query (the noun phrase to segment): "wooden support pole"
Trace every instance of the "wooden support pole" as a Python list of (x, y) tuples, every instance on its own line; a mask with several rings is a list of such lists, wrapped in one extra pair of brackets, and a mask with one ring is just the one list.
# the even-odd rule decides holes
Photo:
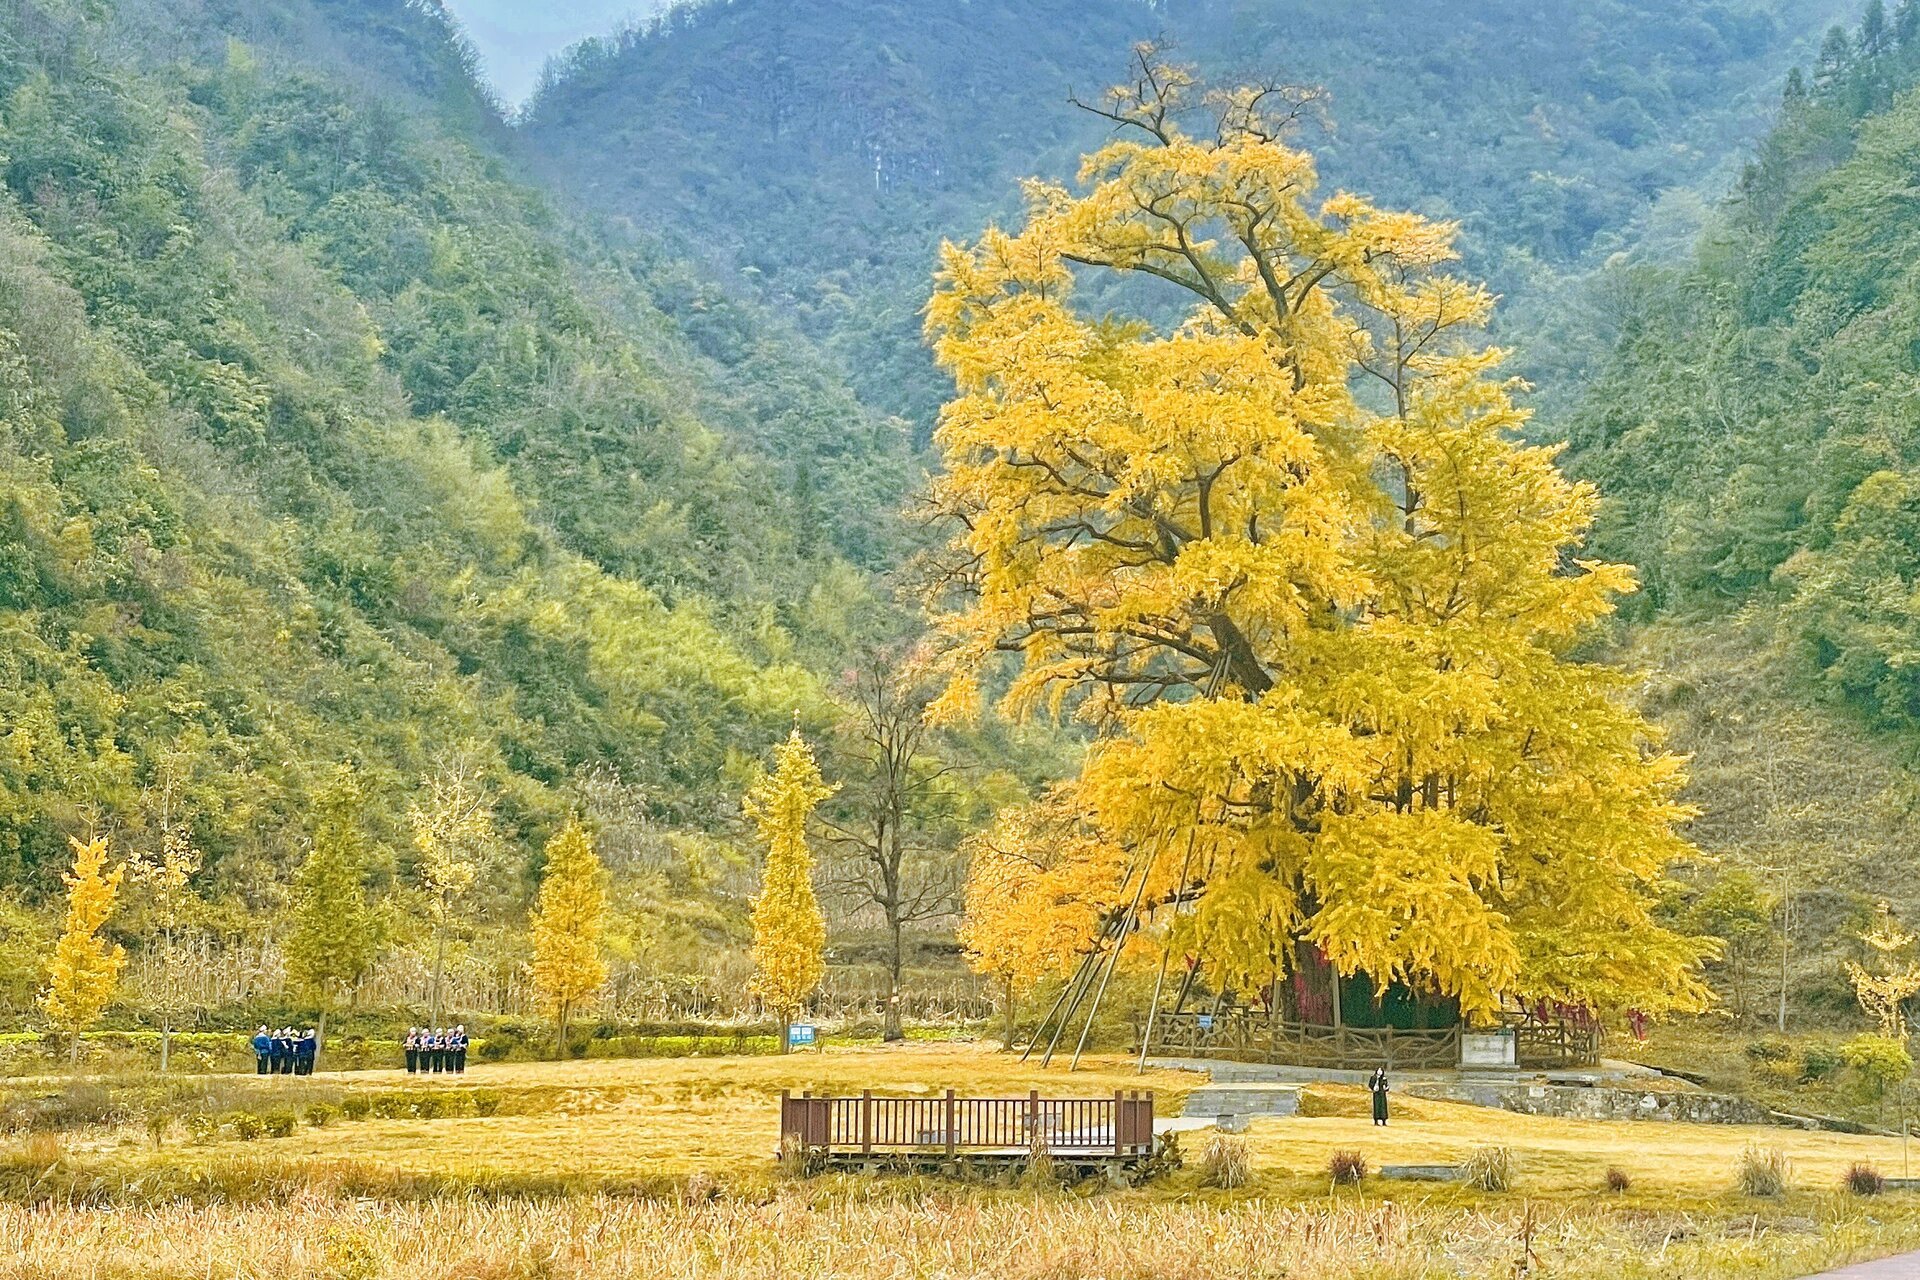
[(945, 1095), (945, 1119), (946, 1153), (950, 1157), (955, 1154), (957, 1138), (956, 1131), (957, 1113), (956, 1108), (955, 1091), (949, 1087)]
[[(1171, 924), (1162, 951), (1162, 956), (1142, 1036), (1136, 1074), (1143, 1074), (1171, 955), (1172, 929)], [(1196, 829), (1191, 831), (1188, 847), (1184, 857), (1179, 879), (1176, 884), (1173, 910), (1177, 920), (1197, 837)]]
[(1161, 844), (1156, 844), (1154, 853), (1146, 857), (1134, 896), (1119, 923), (1114, 943), (1113, 953), (1089, 1011), (1069, 1067), (1070, 1071), (1076, 1070), (1088, 1039), (1099, 1008), (1117, 965), (1132, 923), (1137, 917), (1138, 910), (1152, 867), (1157, 859)]
[(863, 1091), (860, 1115), (860, 1134), (862, 1154), (871, 1154), (873, 1133), (872, 1118), (873, 1095), (871, 1090)]
[[(1101, 932), (1046, 1016), (1037, 1027), (1020, 1061), (1026, 1061), (1054, 1019), (1056, 1013), (1060, 1014), (1061, 1020), (1049, 1041), (1043, 1064), (1049, 1060), (1068, 1019), (1084, 995), (1090, 972), (1098, 965), (1098, 958), (1113, 924), (1112, 919), (1103, 923)], [(1072, 1000), (1070, 1005), (1068, 999), (1071, 994)]]
[(1112, 1127), (1113, 1147), (1113, 1153), (1117, 1156), (1122, 1155), (1122, 1115), (1125, 1099), (1122, 1091), (1116, 1090), (1114, 1094), (1113, 1123)]

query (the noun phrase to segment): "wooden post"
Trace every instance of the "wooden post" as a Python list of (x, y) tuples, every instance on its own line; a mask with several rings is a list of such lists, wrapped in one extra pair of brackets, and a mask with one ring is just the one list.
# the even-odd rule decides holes
[[(1163, 944), (1161, 961), (1141, 1041), (1136, 1074), (1142, 1074), (1145, 1067), (1165, 979), (1171, 956), (1172, 929), (1171, 924)], [(1176, 883), (1172, 909), (1177, 921), (1197, 838), (1197, 829), (1190, 832), (1189, 844), (1183, 862), (1179, 879)]]
[(870, 1154), (872, 1146), (872, 1090), (865, 1090), (862, 1096), (860, 1130), (862, 1154)]
[(1331, 1008), (1334, 1030), (1334, 1052), (1339, 1063), (1344, 1063), (1348, 1058), (1347, 1038), (1343, 1022), (1341, 974), (1329, 955), (1327, 959), (1331, 983)]
[(1122, 1152), (1122, 1122), (1121, 1118), (1123, 1107), (1124, 1095), (1122, 1091), (1116, 1089), (1114, 1096), (1113, 1124), (1112, 1126), (1114, 1155), (1119, 1156)]
[(950, 1157), (956, 1153), (956, 1108), (955, 1091), (950, 1088), (946, 1091), (945, 1103), (946, 1154)]
[(1036, 1135), (1042, 1134), (1038, 1089), (1030, 1090), (1028, 1114), (1027, 1141), (1029, 1148), (1033, 1145)]

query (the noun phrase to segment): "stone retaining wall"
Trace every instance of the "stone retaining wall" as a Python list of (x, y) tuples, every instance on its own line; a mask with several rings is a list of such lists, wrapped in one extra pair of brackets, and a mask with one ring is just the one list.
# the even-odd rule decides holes
[(1411, 1096), (1494, 1107), (1529, 1115), (1611, 1120), (1647, 1120), (1748, 1125), (1773, 1125), (1778, 1121), (1770, 1110), (1751, 1100), (1722, 1094), (1685, 1092), (1654, 1092), (1629, 1089), (1557, 1085), (1528, 1082), (1467, 1081), (1449, 1082), (1424, 1081), (1407, 1083), (1401, 1091)]

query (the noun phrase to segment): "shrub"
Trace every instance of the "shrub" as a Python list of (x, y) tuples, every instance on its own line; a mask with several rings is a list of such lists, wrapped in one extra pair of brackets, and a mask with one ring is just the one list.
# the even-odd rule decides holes
[(1791, 1042), (1779, 1036), (1770, 1036), (1751, 1041), (1745, 1047), (1744, 1051), (1749, 1061), (1755, 1063), (1782, 1062), (1790, 1060), (1794, 1054)]
[(229, 1114), (226, 1119), (226, 1126), (231, 1128), (236, 1138), (245, 1141), (255, 1140), (261, 1136), (264, 1130), (263, 1122), (258, 1115), (247, 1111), (236, 1111)]
[(339, 1107), (341, 1116), (348, 1120), (362, 1120), (372, 1111), (372, 1100), (362, 1094), (350, 1093), (342, 1097)]
[(333, 1122), (340, 1113), (338, 1109), (326, 1103), (315, 1103), (308, 1106), (305, 1111), (305, 1119), (308, 1125), (314, 1128), (324, 1128)]
[(424, 1092), (412, 1098), (411, 1114), (415, 1117), (425, 1119), (438, 1118), (447, 1108), (445, 1096), (438, 1092)]
[(472, 1090), (471, 1098), (475, 1115), (482, 1117), (489, 1117), (498, 1113), (501, 1103), (501, 1097), (496, 1091), (485, 1089)]
[(411, 1117), (414, 1113), (414, 1100), (410, 1094), (394, 1092), (384, 1092), (374, 1096), (372, 1100), (372, 1111), (375, 1116), (384, 1119), (393, 1119)]
[(1503, 1146), (1484, 1146), (1474, 1149), (1463, 1166), (1464, 1180), (1470, 1185), (1487, 1192), (1503, 1192), (1511, 1188), (1517, 1169), (1517, 1162), (1511, 1150)]
[(1873, 1165), (1863, 1162), (1855, 1162), (1849, 1168), (1844, 1176), (1844, 1184), (1847, 1190), (1856, 1196), (1877, 1196), (1885, 1190), (1885, 1178)]
[(1623, 1194), (1631, 1188), (1632, 1183), (1630, 1175), (1625, 1171), (1616, 1166), (1610, 1166), (1606, 1171), (1604, 1177), (1604, 1185), (1609, 1192), (1616, 1194)]
[(161, 1111), (153, 1111), (146, 1116), (146, 1130), (153, 1146), (157, 1148), (163, 1145), (166, 1135), (172, 1124), (172, 1117)]
[(1203, 1185), (1229, 1190), (1244, 1187), (1251, 1177), (1250, 1155), (1245, 1140), (1235, 1135), (1221, 1133), (1212, 1137), (1203, 1150), (1201, 1158), (1201, 1178)]
[(1366, 1177), (1368, 1170), (1366, 1159), (1361, 1152), (1352, 1150), (1335, 1150), (1329, 1158), (1328, 1171), (1332, 1182), (1338, 1185), (1357, 1185)]
[(1772, 1197), (1780, 1195), (1785, 1189), (1790, 1171), (1789, 1163), (1784, 1153), (1777, 1149), (1763, 1149), (1750, 1143), (1743, 1151), (1736, 1164), (1736, 1182), (1740, 1191), (1749, 1196)]
[(1839, 1053), (1842, 1060), (1865, 1080), (1874, 1098), (1882, 1098), (1888, 1087), (1904, 1079), (1912, 1072), (1914, 1065), (1911, 1055), (1900, 1041), (1872, 1034), (1866, 1034), (1851, 1039), (1840, 1046)]
[(221, 1123), (213, 1116), (207, 1113), (197, 1112), (187, 1116), (185, 1124), (190, 1141), (200, 1144), (205, 1144), (213, 1141), (218, 1135)]
[(1800, 1077), (1803, 1082), (1811, 1082), (1829, 1078), (1845, 1064), (1839, 1052), (1829, 1045), (1815, 1043), (1805, 1046), (1801, 1058)]
[(283, 1138), (290, 1136), (297, 1127), (298, 1120), (295, 1112), (290, 1108), (282, 1107), (269, 1112), (261, 1120), (266, 1137)]

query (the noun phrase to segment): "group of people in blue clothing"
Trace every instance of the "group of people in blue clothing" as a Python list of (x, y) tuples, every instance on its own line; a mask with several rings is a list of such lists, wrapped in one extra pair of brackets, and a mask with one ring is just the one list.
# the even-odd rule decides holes
[(430, 1027), (410, 1027), (403, 1042), (406, 1070), (410, 1073), (465, 1073), (469, 1039), (463, 1023), (450, 1028)]
[(311, 1075), (314, 1069), (318, 1051), (318, 1037), (315, 1029), (309, 1028), (304, 1031), (290, 1027), (271, 1030), (262, 1024), (250, 1040), (256, 1056), (256, 1074), (282, 1074)]

